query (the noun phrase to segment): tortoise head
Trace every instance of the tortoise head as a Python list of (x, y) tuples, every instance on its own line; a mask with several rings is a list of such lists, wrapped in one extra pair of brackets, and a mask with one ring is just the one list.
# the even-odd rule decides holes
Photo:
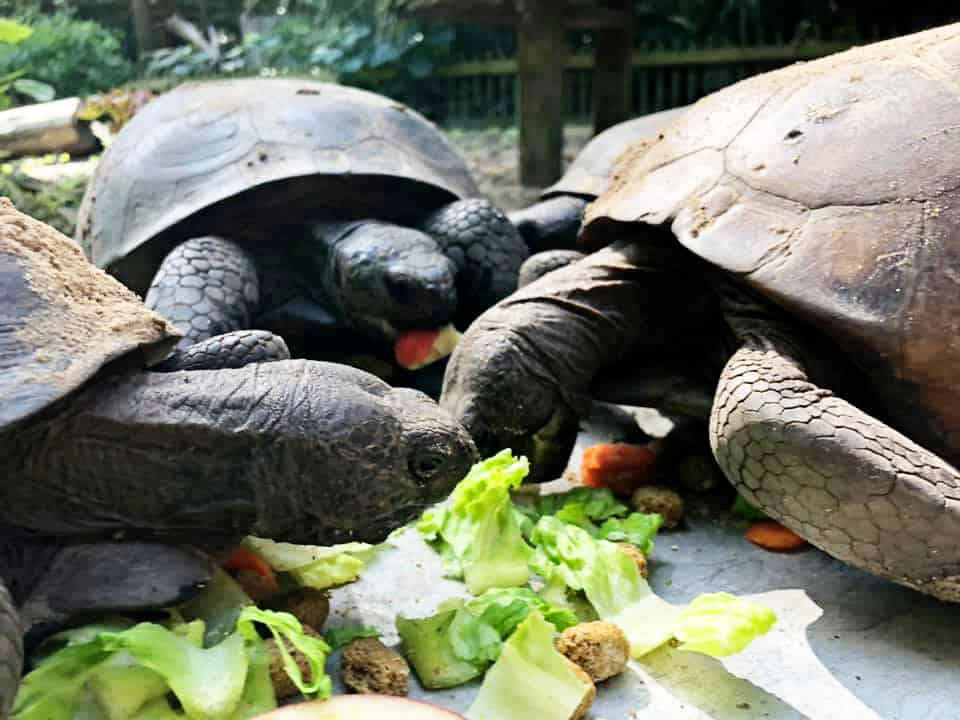
[(413, 229), (377, 221), (364, 221), (352, 223), (319, 223), (312, 226), (311, 235), (300, 254), (306, 271), (320, 280), (319, 291), (337, 315), (356, 330), (378, 341), (392, 342), (405, 330), (440, 328), (449, 323), (457, 307), (456, 268), (430, 236)]

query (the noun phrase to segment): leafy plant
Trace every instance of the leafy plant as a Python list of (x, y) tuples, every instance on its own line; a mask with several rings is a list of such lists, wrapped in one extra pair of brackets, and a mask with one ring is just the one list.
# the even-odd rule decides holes
[[(67, 14), (59, 13), (38, 18), (29, 26), (30, 34), (15, 43), (0, 43), (0, 76), (7, 77), (27, 67), (32, 80), (48, 85), (60, 96), (75, 95), (84, 96), (120, 85), (134, 77), (134, 68), (123, 52), (119, 35), (94, 22), (77, 20)], [(20, 86), (12, 87), (15, 91), (32, 99), (53, 98), (52, 94), (38, 85), (22, 83), (26, 78), (17, 77)]]
[[(0, 110), (9, 108), (21, 96), (37, 102), (52, 100), (55, 94), (54, 87), (30, 78), (23, 77), (27, 71), (25, 67), (8, 73), (0, 77)], [(21, 44), (33, 35), (33, 28), (8, 18), (0, 18), (0, 48), (6, 46), (11, 47)]]
[(97, 94), (87, 97), (78, 116), (82, 120), (91, 121), (105, 119), (109, 121), (111, 131), (117, 132), (141, 109), (156, 96), (149, 89), (127, 88), (117, 88), (107, 93)]
[(46, 164), (56, 164), (68, 160), (68, 157), (51, 155), (40, 158), (32, 158), (16, 163), (5, 163), (0, 166), (0, 196), (8, 197), (19, 210), (54, 227), (69, 236), (73, 236), (75, 228), (77, 212), (86, 188), (88, 178), (82, 175), (67, 177), (55, 183), (40, 182), (32, 178), (24, 172), (24, 163)]

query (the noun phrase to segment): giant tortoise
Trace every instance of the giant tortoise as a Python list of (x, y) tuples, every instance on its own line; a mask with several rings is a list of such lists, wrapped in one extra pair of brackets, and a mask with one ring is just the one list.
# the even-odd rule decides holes
[(465, 164), (434, 125), (407, 107), (374, 93), (334, 84), (300, 80), (251, 78), (185, 84), (151, 102), (127, 124), (104, 154), (79, 212), (77, 238), (93, 262), (145, 297), (147, 305), (171, 320), (184, 334), (180, 349), (211, 336), (246, 328), (268, 329), (285, 338), (294, 355), (322, 359), (369, 353), (393, 362), (393, 346), (408, 331), (433, 331), (454, 321), (462, 328), (480, 312), (515, 289), (519, 264), (528, 256), (525, 243), (505, 216), (481, 198)]
[(619, 156), (635, 143), (656, 140), (661, 130), (680, 116), (685, 108), (680, 107), (644, 115), (615, 125), (599, 133), (584, 146), (559, 180), (542, 192), (537, 202), (525, 208), (511, 212), (508, 216), (533, 251), (540, 251), (574, 247), (585, 208), (606, 190), (615, 164)]
[(600, 248), (583, 260), (544, 276), (483, 314), (468, 331), (447, 368), (441, 404), (466, 423), (482, 453), (504, 446), (538, 454), (542, 473), (568, 451), (576, 416), (585, 413), (592, 381), (628, 367), (638, 374), (655, 365), (710, 376), (714, 391), (708, 437), (720, 468), (746, 499), (839, 560), (945, 600), (960, 601), (960, 196), (960, 92), (954, 80), (960, 67), (960, 25), (951, 25), (867, 46), (747, 79), (700, 100), (666, 131), (662, 141), (621, 161), (610, 189), (589, 208), (580, 238), (588, 248)]
[[(187, 598), (209, 579), (211, 569), (208, 552), (223, 549), (248, 533), (300, 543), (376, 542), (448, 492), (476, 460), (475, 447), (463, 428), (426, 396), (411, 389), (393, 389), (370, 374), (346, 366), (305, 360), (286, 360), (227, 369), (159, 372), (144, 370), (165, 357), (181, 336), (166, 320), (144, 307), (134, 294), (88, 262), (73, 241), (19, 212), (4, 198), (0, 202), (0, 406), (0, 577), (0, 716), (5, 717), (16, 689), (22, 662), (22, 629), (47, 628), (85, 611), (121, 611), (173, 605)], [(205, 340), (214, 368), (217, 343), (229, 350), (240, 346), (223, 338)]]

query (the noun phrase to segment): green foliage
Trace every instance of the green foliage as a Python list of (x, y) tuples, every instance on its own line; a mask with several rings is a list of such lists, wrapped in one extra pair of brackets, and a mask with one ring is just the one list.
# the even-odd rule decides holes
[[(70, 177), (55, 183), (42, 183), (32, 179), (21, 170), (22, 163), (0, 165), (0, 197), (8, 197), (20, 211), (50, 225), (72, 238), (75, 229), (76, 217), (87, 183), (87, 177)], [(59, 159), (52, 156), (40, 161), (44, 163), (55, 162)]]
[[(0, 44), (0, 74), (5, 76), (27, 69), (32, 79), (50, 85), (58, 96), (86, 95), (109, 89), (130, 80), (134, 74), (133, 66), (123, 53), (120, 39), (118, 35), (91, 21), (81, 21), (62, 13), (36, 18), (31, 25), (32, 33), (17, 44)], [(39, 99), (36, 94), (37, 87), (25, 87), (13, 88), (32, 99)]]

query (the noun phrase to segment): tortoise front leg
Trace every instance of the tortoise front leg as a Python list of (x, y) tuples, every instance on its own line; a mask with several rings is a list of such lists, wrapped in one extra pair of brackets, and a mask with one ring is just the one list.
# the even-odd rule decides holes
[(248, 364), (276, 361), (290, 359), (291, 355), (284, 340), (278, 335), (268, 331), (258, 330), (240, 330), (212, 337), (182, 349), (178, 349), (169, 357), (161, 363), (150, 368), (155, 371), (166, 372), (185, 370), (211, 370), (243, 367)]
[(172, 322), (185, 335), (177, 347), (183, 349), (213, 336), (250, 328), (259, 303), (260, 290), (256, 265), (252, 257), (236, 243), (220, 237), (202, 237), (188, 240), (175, 247), (165, 258), (155, 276), (145, 299), (145, 304)]
[(742, 335), (743, 344), (723, 369), (712, 412), (709, 434), (716, 459), (730, 481), (746, 499), (832, 556), (875, 574), (948, 601), (960, 601), (960, 475), (954, 467), (890, 427), (810, 381), (793, 338), (787, 340), (779, 329), (775, 335), (757, 331)]
[(485, 310), (516, 290), (520, 267), (529, 254), (526, 244), (514, 226), (502, 212), (485, 199), (475, 198), (455, 202), (441, 208), (430, 215), (422, 224), (421, 229), (436, 240), (457, 269), (457, 283), (458, 306), (455, 324), (463, 328)]
[(588, 200), (576, 196), (560, 195), (536, 203), (526, 208), (510, 213), (509, 218), (517, 228), (532, 252), (575, 247), (584, 212), (588, 204)]

